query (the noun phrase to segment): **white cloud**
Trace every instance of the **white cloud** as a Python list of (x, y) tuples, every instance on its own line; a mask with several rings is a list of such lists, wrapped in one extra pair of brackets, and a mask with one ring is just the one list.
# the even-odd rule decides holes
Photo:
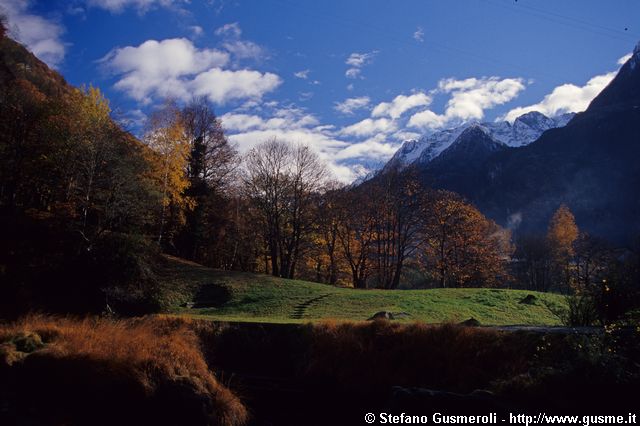
[(251, 129), (255, 129), (263, 127), (264, 121), (260, 116), (240, 113), (228, 113), (220, 117), (224, 127), (226, 130), (237, 131), (243, 132)]
[(620, 67), (626, 63), (632, 56), (632, 54), (627, 54), (617, 60), (618, 70), (591, 77), (584, 86), (578, 86), (574, 84), (567, 83), (556, 87), (548, 94), (539, 103), (523, 107), (514, 108), (497, 119), (502, 120), (512, 121), (522, 114), (533, 111), (537, 111), (551, 117), (568, 112), (580, 112), (586, 110), (593, 99), (614, 79), (618, 72)]
[(251, 59), (258, 60), (266, 55), (264, 49), (260, 46), (253, 42), (245, 40), (230, 40), (222, 43), (223, 48), (231, 53), (238, 59)]
[(294, 77), (301, 79), (307, 79), (310, 72), (310, 70), (309, 69), (305, 69), (294, 73)]
[(362, 68), (366, 65), (370, 64), (375, 56), (379, 52), (375, 51), (365, 53), (351, 53), (344, 63), (350, 66), (345, 72), (345, 76), (349, 78), (356, 78), (360, 76)]
[(173, 97), (187, 100), (193, 95), (207, 96), (212, 102), (223, 104), (231, 100), (247, 98), (259, 98), (274, 89), (282, 82), (277, 75), (250, 70), (225, 70), (221, 68), (229, 62), (229, 54), (215, 49), (198, 49), (186, 38), (159, 41), (149, 40), (136, 47), (129, 46), (115, 49), (101, 60), (115, 74), (120, 77), (114, 86), (138, 101), (149, 102), (154, 97)]
[(65, 54), (65, 44), (61, 38), (64, 31), (63, 26), (56, 22), (28, 12), (33, 3), (31, 0), (0, 0), (0, 12), (7, 17), (9, 34), (14, 38), (29, 48), (36, 56), (49, 65), (53, 67), (57, 66), (63, 61)]
[(511, 122), (521, 115), (528, 112), (537, 111), (552, 117), (563, 113), (584, 111), (592, 100), (607, 86), (617, 73), (617, 71), (593, 77), (583, 86), (577, 86), (573, 84), (565, 84), (555, 87), (550, 94), (546, 95), (541, 102), (528, 106), (515, 108), (511, 110), (500, 119), (506, 120)]
[(481, 78), (471, 78), (460, 80), (451, 78), (441, 80), (435, 93), (451, 94), (446, 106), (444, 114), (438, 114), (430, 110), (424, 110), (412, 115), (408, 123), (410, 127), (430, 129), (440, 128), (450, 124), (466, 121), (483, 119), (485, 110), (508, 102), (516, 98), (525, 87), (524, 81), (519, 78), (511, 78), (501, 79), (497, 77), (485, 77)]
[(309, 100), (314, 96), (314, 92), (308, 91), (310, 92), (299, 92), (299, 100), (301, 101), (305, 101)]
[(370, 62), (373, 57), (375, 53), (373, 51), (369, 53), (351, 53), (347, 59), (345, 63), (353, 67), (361, 67)]
[(246, 114), (232, 112), (224, 114), (221, 118), (225, 129), (233, 131), (260, 130), (291, 129), (297, 129), (309, 127), (317, 127), (319, 123), (315, 116), (307, 113), (302, 109), (291, 107), (278, 108), (277, 104), (269, 113), (270, 118), (264, 118), (260, 116), (252, 114)]
[(498, 77), (492, 77), (488, 78), (471, 78), (463, 80), (448, 79), (444, 80), (439, 83), (439, 90), (448, 93), (452, 93), (452, 98), (448, 101), (445, 113), (447, 117), (465, 120), (475, 119), (479, 120), (484, 118), (484, 110), (492, 108), (510, 101), (518, 96), (525, 87), (522, 79), (516, 78), (499, 79)]
[(618, 59), (617, 64), (620, 65), (624, 65), (633, 55), (632, 53), (629, 53)]
[(413, 38), (417, 41), (421, 43), (424, 42), (424, 32), (423, 28), (419, 26), (413, 34)]
[(422, 135), (419, 133), (409, 131), (405, 131), (403, 130), (393, 134), (393, 136), (396, 140), (401, 141), (411, 140), (420, 138)]
[(136, 47), (129, 46), (122, 48), (117, 48), (109, 53), (103, 60), (108, 63), (110, 67), (122, 73), (139, 73), (151, 79), (176, 77), (184, 75), (199, 73), (209, 68), (225, 66), (229, 59), (229, 54), (213, 49), (197, 49), (190, 40), (183, 38), (160, 40), (149, 40)]
[(350, 68), (345, 72), (345, 76), (349, 78), (356, 78), (360, 75), (361, 71), (361, 69), (359, 68)]
[(87, 4), (92, 7), (102, 8), (113, 13), (118, 13), (129, 7), (136, 8), (139, 12), (143, 13), (154, 7), (170, 7), (179, 4), (184, 4), (190, 2), (187, 0), (87, 0)]
[(285, 108), (272, 111), (265, 114), (268, 118), (253, 114), (239, 114), (231, 112), (220, 117), (222, 123), (231, 142), (236, 145), (240, 152), (244, 153), (260, 143), (273, 138), (306, 145), (313, 149), (327, 165), (336, 178), (344, 182), (349, 182), (358, 177), (348, 166), (338, 164), (335, 160), (335, 153), (349, 145), (345, 142), (335, 139), (330, 130), (323, 126), (318, 126), (318, 122), (314, 117), (299, 110)]
[(201, 26), (195, 25), (194, 26), (190, 26), (189, 29), (192, 33), (194, 37), (198, 37), (202, 35), (204, 32), (203, 28)]
[(307, 145), (315, 151), (328, 166), (335, 178), (343, 182), (350, 182), (368, 173), (368, 169), (362, 165), (362, 161), (371, 161), (377, 163), (382, 159), (390, 157), (398, 146), (384, 141), (384, 135), (376, 135), (364, 141), (353, 143), (344, 138), (334, 130), (334, 126), (320, 124), (315, 116), (301, 109), (292, 107), (282, 107), (272, 104), (268, 106), (263, 105), (255, 106), (260, 110), (260, 114), (253, 112), (230, 112), (220, 117), (228, 137), (238, 148), (240, 152), (246, 152), (257, 144), (274, 137), (283, 140)]
[(223, 70), (219, 68), (215, 68), (200, 74), (190, 84), (193, 93), (199, 96), (205, 96), (211, 101), (218, 104), (224, 104), (229, 101), (238, 99), (251, 98), (260, 98), (266, 93), (273, 91), (281, 83), (281, 79), (276, 75), (272, 73), (263, 73), (253, 70)]
[(346, 115), (350, 115), (354, 113), (354, 111), (365, 108), (370, 104), (370, 98), (366, 96), (361, 97), (349, 98), (341, 102), (336, 102), (334, 108), (337, 111), (341, 113)]
[(226, 24), (221, 27), (217, 28), (215, 32), (216, 35), (222, 37), (229, 37), (238, 38), (242, 35), (242, 30), (237, 22), (233, 22), (235, 23), (230, 23)]
[(400, 145), (386, 142), (385, 136), (380, 134), (361, 142), (351, 144), (336, 153), (335, 157), (337, 160), (352, 159), (360, 159), (362, 158), (369, 159), (391, 158)]
[(398, 118), (407, 111), (414, 108), (422, 106), (427, 106), (432, 102), (432, 98), (422, 92), (419, 92), (408, 96), (404, 95), (399, 95), (394, 98), (392, 102), (382, 102), (375, 107), (372, 112), (372, 117), (377, 117), (388, 116), (394, 119)]
[(342, 129), (340, 134), (360, 137), (374, 135), (380, 133), (387, 133), (395, 131), (397, 127), (395, 122), (386, 118), (374, 119), (368, 118), (363, 120)]
[(238, 23), (234, 22), (219, 27), (215, 32), (216, 35), (223, 38), (221, 45), (224, 49), (232, 54), (237, 60), (248, 59), (259, 60), (267, 56), (265, 49), (253, 42), (241, 39), (242, 31)]
[(117, 115), (116, 118), (117, 122), (124, 128), (130, 130), (134, 128), (142, 128), (146, 122), (148, 117), (142, 110), (138, 109), (134, 109), (126, 112), (118, 117)]
[(411, 127), (426, 129), (435, 129), (442, 128), (447, 122), (447, 118), (443, 115), (437, 114), (430, 110), (425, 110), (412, 115), (408, 122), (408, 126)]

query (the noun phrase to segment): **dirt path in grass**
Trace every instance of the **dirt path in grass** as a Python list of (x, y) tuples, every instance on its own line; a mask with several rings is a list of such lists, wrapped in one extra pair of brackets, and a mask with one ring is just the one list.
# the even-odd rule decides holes
[(317, 297), (308, 300), (295, 306), (293, 312), (290, 316), (290, 318), (295, 319), (302, 319), (306, 313), (306, 310), (312, 305), (331, 295), (329, 294), (324, 294)]

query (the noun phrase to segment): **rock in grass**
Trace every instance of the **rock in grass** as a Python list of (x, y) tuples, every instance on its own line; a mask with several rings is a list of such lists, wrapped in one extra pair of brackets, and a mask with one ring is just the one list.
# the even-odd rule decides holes
[(476, 327), (481, 325), (481, 323), (476, 319), (473, 317), (459, 323), (459, 325), (472, 327)]
[(10, 340), (15, 346), (16, 350), (20, 352), (29, 353), (33, 352), (43, 347), (44, 344), (41, 338), (37, 333), (29, 332), (20, 332)]
[(386, 311), (379, 311), (369, 318), (368, 317), (368, 321), (379, 320), (391, 320), (395, 319), (394, 314), (390, 312)]
[(535, 303), (537, 299), (535, 295), (529, 294), (519, 301), (520, 304), (524, 304), (531, 305), (535, 304)]

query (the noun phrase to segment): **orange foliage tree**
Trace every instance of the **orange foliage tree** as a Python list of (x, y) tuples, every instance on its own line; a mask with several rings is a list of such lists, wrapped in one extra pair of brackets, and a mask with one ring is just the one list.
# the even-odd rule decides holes
[(550, 222), (547, 237), (551, 255), (552, 265), (552, 275), (556, 282), (559, 288), (565, 291), (569, 291), (572, 285), (572, 260), (575, 254), (574, 244), (578, 238), (579, 234), (579, 230), (576, 224), (574, 216), (566, 205), (562, 204), (554, 214)]
[(510, 240), (510, 232), (501, 228), (496, 224), (482, 215), (476, 208), (465, 202), (453, 193), (441, 191), (431, 195), (430, 201), (426, 203), (424, 227), (425, 244), (423, 252), (428, 266), (434, 271), (440, 287), (494, 286), (500, 284), (506, 277), (505, 262), (513, 250)]

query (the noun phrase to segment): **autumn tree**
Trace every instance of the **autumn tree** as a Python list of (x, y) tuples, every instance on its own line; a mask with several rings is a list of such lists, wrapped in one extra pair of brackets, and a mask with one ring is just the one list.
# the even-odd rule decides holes
[(162, 243), (166, 225), (169, 218), (173, 219), (173, 222), (180, 224), (184, 223), (184, 213), (186, 209), (191, 208), (192, 204), (191, 199), (184, 194), (189, 184), (186, 172), (189, 152), (189, 143), (186, 133), (184, 121), (176, 104), (169, 101), (159, 110), (150, 117), (144, 139), (148, 146), (154, 151), (156, 158), (155, 162), (156, 177), (161, 192), (158, 216), (158, 227), (157, 240), (158, 244)]
[(76, 186), (79, 198), (78, 203), (81, 210), (82, 224), (81, 229), (85, 234), (89, 212), (96, 210), (96, 205), (100, 202), (96, 200), (98, 189), (106, 182), (98, 182), (102, 179), (106, 179), (109, 172), (104, 166), (112, 165), (115, 152), (115, 139), (111, 131), (110, 110), (108, 102), (98, 89), (91, 87), (85, 92), (76, 92), (72, 103), (76, 108), (74, 127), (71, 133), (76, 137), (74, 143), (77, 147), (76, 166), (79, 172), (74, 182), (69, 183)]
[(552, 271), (553, 277), (559, 288), (567, 292), (571, 290), (572, 277), (571, 266), (573, 257), (575, 253), (574, 245), (579, 235), (579, 230), (576, 224), (574, 216), (566, 205), (562, 204), (554, 214), (551, 219), (547, 234), (547, 240), (549, 245), (552, 263)]
[[(145, 281), (127, 266), (142, 264), (144, 242), (141, 236), (146, 230), (149, 206), (154, 206), (154, 186), (147, 157), (148, 149), (133, 137), (120, 129), (110, 118), (110, 108), (102, 93), (97, 88), (79, 89), (61, 85), (55, 74), (42, 73), (37, 67), (13, 69), (0, 68), (0, 208), (3, 240), (0, 246), (0, 269), (4, 270), (2, 280), (11, 284), (4, 288), (14, 295), (28, 294), (39, 302), (31, 307), (55, 307), (69, 313), (71, 309), (87, 312), (104, 306), (106, 289), (124, 285), (134, 278), (138, 287)], [(124, 266), (124, 257), (135, 260)], [(122, 272), (121, 279), (115, 279), (116, 272)], [(133, 293), (121, 292), (129, 297)], [(24, 60), (32, 60), (29, 54)], [(113, 247), (119, 250), (115, 256)]]
[(421, 202), (425, 199), (421, 196), (422, 190), (418, 181), (411, 172), (401, 172), (397, 169), (391, 169), (378, 176), (367, 190), (372, 194), (375, 210), (375, 251), (374, 258), (375, 264), (376, 286), (380, 288), (394, 289), (399, 286), (402, 269), (407, 258), (413, 255), (420, 243)]
[(340, 251), (338, 235), (340, 223), (339, 222), (339, 205), (341, 192), (343, 189), (339, 183), (335, 182), (329, 182), (326, 187), (324, 192), (315, 197), (315, 206), (314, 210), (315, 214), (314, 221), (315, 228), (314, 232), (315, 238), (316, 254), (313, 258), (316, 280), (332, 285), (336, 285), (339, 277), (340, 263)]
[(311, 230), (313, 195), (319, 191), (327, 175), (325, 166), (308, 146), (294, 145), (273, 139), (259, 145), (250, 151), (245, 158), (245, 166), (244, 187), (246, 195), (254, 202), (260, 214), (260, 219), (264, 227), (263, 235), (270, 261), (270, 268), (273, 275), (289, 278), (293, 278), (299, 261), (301, 260), (306, 240)]
[(337, 217), (338, 224), (336, 232), (342, 255), (349, 268), (353, 287), (362, 289), (368, 287), (368, 280), (372, 273), (373, 253), (376, 235), (376, 223), (377, 207), (370, 193), (366, 191), (361, 187), (351, 191), (345, 190), (340, 192), (340, 196), (338, 200)]
[(614, 252), (606, 242), (585, 232), (580, 232), (574, 244), (574, 259), (575, 265), (573, 282), (576, 290), (583, 290), (596, 288), (601, 289), (602, 280), (607, 278), (608, 269), (614, 258)]
[(24, 79), (14, 79), (12, 84), (5, 88), (0, 97), (0, 160), (2, 164), (0, 171), (0, 203), (7, 205), (11, 208), (22, 205), (30, 205), (34, 207), (40, 207), (43, 200), (36, 196), (36, 189), (44, 189), (39, 185), (47, 183), (28, 179), (37, 179), (37, 170), (44, 172), (41, 155), (48, 148), (42, 143), (43, 129), (50, 114), (46, 95), (30, 82)]
[(186, 211), (186, 223), (179, 237), (179, 251), (184, 257), (202, 262), (212, 266), (222, 267), (220, 260), (225, 255), (221, 251), (224, 244), (225, 226), (229, 223), (228, 212), (229, 197), (227, 193), (237, 164), (237, 156), (224, 134), (221, 123), (206, 99), (198, 97), (181, 110), (180, 114), (189, 148), (186, 174), (189, 181), (184, 193), (193, 203), (193, 208)]
[(521, 283), (528, 289), (545, 292), (549, 290), (552, 283), (551, 268), (551, 257), (549, 245), (547, 238), (543, 235), (520, 235), (517, 240), (515, 256), (518, 260), (518, 265), (517, 272)]
[(498, 286), (506, 276), (505, 262), (511, 253), (510, 233), (482, 215), (476, 208), (465, 202), (453, 193), (440, 191), (431, 195), (432, 200), (426, 204), (424, 229), (425, 243), (424, 253), (428, 263), (434, 269), (439, 287)]

